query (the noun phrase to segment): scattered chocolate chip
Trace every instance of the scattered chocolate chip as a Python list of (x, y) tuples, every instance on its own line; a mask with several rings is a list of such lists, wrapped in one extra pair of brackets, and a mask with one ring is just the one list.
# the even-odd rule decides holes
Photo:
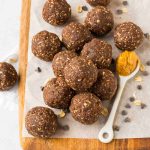
[(146, 62), (147, 66), (150, 66), (150, 61), (148, 61)]
[(124, 1), (121, 3), (125, 6), (127, 6), (128, 5), (128, 1)]
[(131, 106), (128, 102), (125, 106), (125, 108), (126, 108), (130, 109), (131, 107)]
[(42, 71), (40, 67), (36, 67), (38, 68), (34, 71), (40, 72), (38, 73), (42, 72)]
[(129, 98), (130, 102), (134, 102), (135, 100), (135, 98), (133, 97), (131, 97)]
[(88, 11), (88, 7), (86, 6), (82, 6), (82, 10), (84, 11)]
[(123, 14), (123, 10), (119, 9), (118, 10), (117, 8), (116, 13), (119, 15)]
[(146, 33), (144, 34), (145, 38), (150, 39), (150, 37), (149, 33)]
[(140, 90), (142, 89), (142, 85), (137, 85), (137, 89)]
[(66, 113), (70, 113), (70, 110), (68, 109), (64, 109), (62, 110)]
[(149, 75), (148, 71), (144, 71), (143, 73), (142, 71), (143, 76), (148, 76)]
[(120, 129), (121, 128), (117, 125), (114, 125), (113, 128), (114, 131), (119, 131)]
[(41, 89), (42, 92), (44, 89), (44, 87), (43, 86), (40, 87)]
[(124, 122), (129, 123), (127, 122), (131, 122), (131, 119), (128, 117), (127, 116), (124, 120)]
[(126, 110), (122, 110), (121, 113), (123, 116), (127, 115), (127, 111)]
[(141, 109), (143, 109), (147, 106), (145, 105), (147, 104), (141, 103)]
[(60, 125), (59, 123), (59, 129), (66, 131), (70, 130), (69, 129), (69, 126), (67, 125)]

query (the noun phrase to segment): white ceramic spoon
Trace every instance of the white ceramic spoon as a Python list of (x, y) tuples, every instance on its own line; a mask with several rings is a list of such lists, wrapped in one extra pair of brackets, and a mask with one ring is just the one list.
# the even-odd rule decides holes
[(108, 143), (112, 141), (114, 136), (113, 127), (113, 125), (116, 113), (119, 103), (120, 102), (122, 93), (124, 88), (127, 81), (135, 76), (139, 70), (140, 66), (140, 63), (138, 63), (137, 68), (134, 70), (135, 71), (128, 76), (121, 76), (119, 75), (120, 82), (118, 92), (115, 99), (113, 106), (108, 119), (105, 125), (100, 131), (98, 137), (99, 140), (104, 143)]

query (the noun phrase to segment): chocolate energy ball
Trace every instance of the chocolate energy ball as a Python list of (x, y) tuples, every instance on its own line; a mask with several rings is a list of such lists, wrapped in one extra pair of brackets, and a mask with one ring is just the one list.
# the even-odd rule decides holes
[(47, 0), (43, 8), (43, 13), (42, 11), (43, 18), (46, 22), (52, 25), (61, 25), (67, 22), (68, 20), (71, 16), (71, 6), (68, 4), (66, 0)]
[(98, 74), (98, 78), (96, 82), (93, 86), (92, 88), (92, 92), (98, 96), (101, 100), (111, 100), (115, 94), (117, 89), (117, 80), (114, 75), (110, 70), (104, 69), (100, 69)]
[(66, 65), (64, 69), (64, 75), (66, 83), (73, 89), (76, 91), (85, 91), (89, 88), (96, 82), (98, 73), (98, 69), (97, 68), (92, 61), (82, 57), (75, 57), (68, 63)]
[(112, 60), (112, 49), (111, 45), (104, 41), (99, 39), (93, 39), (92, 41), (86, 44), (85, 45), (82, 51), (81, 52), (81, 56), (85, 57), (92, 60), (97, 67), (100, 68), (109, 68)]
[(61, 109), (65, 109), (69, 108), (70, 104), (70, 102), (72, 98), (74, 95), (74, 91), (69, 87), (68, 86), (62, 77), (57, 77), (59, 78), (54, 78), (49, 81), (48, 82), (44, 88), (43, 93), (43, 97), (46, 104), (47, 105), (53, 108)]
[(102, 102), (101, 101), (98, 97), (91, 93), (87, 92), (83, 93), (81, 93), (73, 97), (70, 107), (70, 111), (73, 118), (77, 121), (83, 124), (92, 124), (97, 121), (101, 114), (101, 112), (103, 108)]
[(56, 53), (58, 53), (61, 49), (61, 42), (56, 34), (48, 32), (49, 31), (42, 31), (40, 32), (33, 37), (32, 42), (32, 53), (37, 57), (45, 61), (52, 61), (53, 58)]
[(85, 25), (90, 31), (96, 35), (101, 36), (105, 35), (112, 30), (112, 29), (114, 25), (114, 21), (112, 12), (107, 8), (106, 8), (102, 6), (97, 6), (88, 13), (86, 18), (85, 21)]
[(65, 46), (70, 50), (77, 51), (82, 49), (85, 43), (89, 42), (92, 38), (92, 36), (89, 30), (83, 25), (79, 23), (73, 22), (71, 23), (64, 28), (62, 34), (62, 40)]
[(110, 2), (110, 0), (85, 0), (92, 6), (107, 6)]
[(4, 62), (0, 62), (0, 91), (3, 91), (11, 89), (15, 84), (17, 81), (18, 77), (17, 73), (15, 69), (11, 64)]
[(134, 50), (142, 43), (144, 35), (140, 27), (135, 24), (131, 22), (125, 22), (121, 24), (120, 24), (115, 28), (114, 37), (115, 44), (119, 49), (124, 50)]
[(57, 77), (60, 76), (64, 76), (63, 73), (64, 75), (63, 71), (66, 64), (73, 58), (77, 56), (77, 54), (75, 52), (66, 50), (61, 52), (60, 52), (55, 55), (53, 61), (52, 60), (52, 65), (54, 73)]
[(36, 137), (43, 138), (49, 138), (53, 135), (54, 135), (57, 129), (58, 125), (57, 121), (57, 117), (51, 109), (44, 107), (35, 107), (31, 109), (27, 114), (25, 118), (25, 126), (29, 134), (30, 134)]

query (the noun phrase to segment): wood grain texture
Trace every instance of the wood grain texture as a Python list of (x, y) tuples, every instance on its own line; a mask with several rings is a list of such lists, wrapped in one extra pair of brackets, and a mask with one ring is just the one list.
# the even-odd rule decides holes
[(19, 68), (20, 79), (19, 88), (19, 112), (20, 138), (20, 142), (23, 148), (23, 150), (149, 150), (150, 148), (150, 139), (141, 139), (119, 140), (115, 140), (109, 144), (103, 144), (101, 143), (97, 140), (77, 139), (55, 139), (45, 140), (34, 138), (23, 138), (22, 135), (23, 116), (24, 104), (25, 91), (26, 71), (27, 63), (28, 43), (29, 30), (30, 22), (30, 6), (31, 0), (22, 0), (22, 14), (21, 18), (20, 37), (20, 47)]

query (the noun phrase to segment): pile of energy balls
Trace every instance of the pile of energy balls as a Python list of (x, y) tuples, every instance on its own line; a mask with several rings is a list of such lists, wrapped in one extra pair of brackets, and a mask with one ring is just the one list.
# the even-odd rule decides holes
[[(52, 61), (52, 67), (56, 77), (48, 81), (43, 90), (43, 96), (45, 104), (51, 108), (41, 107), (36, 107), (31, 109), (27, 114), (25, 118), (25, 125), (28, 133), (36, 137), (48, 138), (55, 134), (58, 128), (58, 122), (57, 117), (50, 108), (61, 109), (69, 109), (72, 116), (75, 120), (83, 124), (90, 125), (97, 121), (104, 111), (103, 101), (111, 101), (117, 90), (117, 79), (111, 70), (112, 56), (112, 47), (108, 42), (98, 38), (106, 35), (114, 28), (114, 20), (112, 12), (106, 7), (110, 2), (110, 0), (86, 0), (94, 8), (88, 12), (88, 13), (83, 24), (76, 22), (67, 23), (71, 17), (71, 7), (66, 0), (48, 0), (44, 5), (42, 15), (44, 20), (48, 23), (54, 26), (58, 26), (66, 24), (62, 32), (62, 42), (55, 33), (51, 33), (47, 31), (41, 31), (34, 36), (32, 40), (32, 53), (41, 60), (49, 62)], [(114, 40), (116, 47), (122, 50), (135, 50), (140, 45), (143, 40), (143, 32), (137, 25), (131, 22), (125, 22), (115, 26), (114, 35)], [(3, 90), (12, 85), (16, 81), (15, 73), (9, 65), (1, 63), (0, 66), (0, 89)], [(6, 80), (14, 80), (11, 83)], [(9, 76), (13, 74), (12, 79)]]

